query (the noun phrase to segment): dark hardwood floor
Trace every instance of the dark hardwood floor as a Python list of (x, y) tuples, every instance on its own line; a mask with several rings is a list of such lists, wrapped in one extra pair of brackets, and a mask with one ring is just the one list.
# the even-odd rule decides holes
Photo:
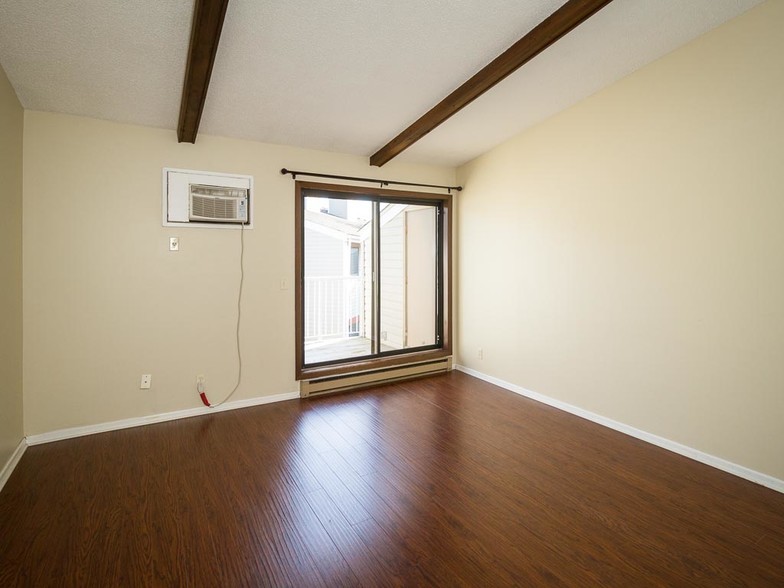
[(274, 404), (30, 447), (0, 495), (0, 586), (421, 586), (784, 586), (784, 499), (783, 495), (455, 372), (442, 376), (335, 396)]

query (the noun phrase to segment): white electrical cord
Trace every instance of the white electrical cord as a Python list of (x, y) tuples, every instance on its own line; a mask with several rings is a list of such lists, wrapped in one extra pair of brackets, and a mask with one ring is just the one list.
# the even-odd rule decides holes
[(210, 404), (212, 408), (218, 407), (230, 399), (240, 386), (242, 375), (242, 359), (240, 341), (241, 307), (244, 279), (244, 230), (245, 224), (241, 223), (240, 239), (241, 243), (240, 254), (240, 278), (237, 305), (236, 338), (236, 344), (238, 364), (238, 374), (236, 384), (230, 393), (221, 401), (216, 404)]

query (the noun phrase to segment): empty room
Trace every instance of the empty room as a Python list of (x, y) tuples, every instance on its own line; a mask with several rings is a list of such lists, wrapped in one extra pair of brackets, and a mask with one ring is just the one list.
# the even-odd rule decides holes
[(784, 0), (503, 0), (433, 1), (115, 0), (0, 0), (0, 586), (43, 586), (784, 586), (784, 20)]

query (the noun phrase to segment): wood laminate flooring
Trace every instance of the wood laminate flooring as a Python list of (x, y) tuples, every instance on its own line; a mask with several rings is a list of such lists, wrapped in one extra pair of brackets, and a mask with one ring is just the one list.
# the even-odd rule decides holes
[(329, 397), (284, 402), (29, 447), (0, 495), (0, 586), (495, 586), (784, 586), (784, 495), (501, 389), (461, 373), (455, 373)]

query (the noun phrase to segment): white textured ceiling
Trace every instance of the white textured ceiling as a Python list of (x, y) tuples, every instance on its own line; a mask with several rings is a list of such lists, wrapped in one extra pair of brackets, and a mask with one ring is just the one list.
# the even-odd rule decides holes
[[(200, 132), (369, 156), (557, 8), (564, 0), (331, 0), (323, 3), (312, 0), (230, 0), (201, 126)], [(194, 0), (0, 0), (0, 61), (25, 108), (67, 113), (166, 128), (176, 129)], [(457, 165), (479, 155), (518, 132), (567, 107), (755, 5), (763, 0), (617, 0), (398, 157), (402, 160)]]

